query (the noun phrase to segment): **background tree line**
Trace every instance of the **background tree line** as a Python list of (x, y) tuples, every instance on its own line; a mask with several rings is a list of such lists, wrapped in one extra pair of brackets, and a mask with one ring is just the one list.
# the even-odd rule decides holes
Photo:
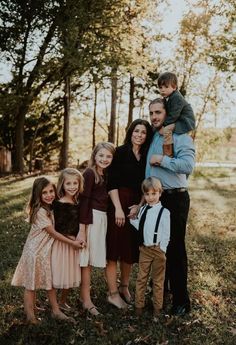
[[(210, 112), (217, 122), (219, 105), (222, 101), (221, 90), (227, 84), (230, 93), (231, 79), (235, 72), (236, 60), (235, 51), (235, 2), (222, 0), (217, 3), (206, 1), (196, 1), (183, 17), (178, 34), (168, 35), (162, 30), (161, 21), (169, 4), (159, 0), (144, 1), (140, 0), (61, 0), (53, 1), (31, 0), (26, 1), (12, 0), (2, 0), (0, 8), (0, 47), (2, 60), (11, 67), (11, 80), (1, 84), (0, 93), (0, 144), (11, 150), (14, 171), (22, 173), (26, 168), (31, 171), (35, 157), (41, 157), (46, 161), (57, 160), (60, 168), (67, 167), (71, 127), (70, 117), (77, 112), (77, 119), (81, 127), (86, 127), (82, 115), (91, 123), (90, 137), (82, 138), (90, 147), (95, 145), (98, 135), (98, 129), (102, 130), (104, 139), (117, 143), (121, 140), (120, 133), (128, 126), (135, 116), (146, 117), (145, 108), (149, 99), (157, 94), (157, 80), (159, 72), (167, 69), (176, 71), (180, 79), (180, 91), (193, 101), (196, 110), (197, 122), (196, 139), (206, 119), (205, 115)], [(172, 55), (165, 57), (164, 42), (169, 42), (173, 45)], [(204, 68), (207, 73), (203, 78)]]

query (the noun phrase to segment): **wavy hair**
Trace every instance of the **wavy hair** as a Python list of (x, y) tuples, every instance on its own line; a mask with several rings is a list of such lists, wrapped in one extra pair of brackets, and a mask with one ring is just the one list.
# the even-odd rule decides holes
[(132, 147), (131, 137), (132, 137), (133, 132), (135, 129), (137, 125), (144, 125), (146, 129), (146, 139), (142, 146), (141, 145), (140, 152), (141, 154), (146, 153), (150, 145), (153, 135), (153, 131), (151, 126), (147, 120), (141, 119), (135, 119), (130, 125), (126, 133), (125, 139), (124, 140), (124, 144), (127, 144), (131, 146)]
[(35, 222), (37, 212), (39, 211), (40, 207), (42, 207), (48, 211), (48, 215), (50, 218), (50, 210), (49, 205), (42, 203), (42, 195), (43, 189), (47, 187), (51, 183), (53, 187), (55, 192), (55, 197), (56, 195), (56, 188), (54, 184), (48, 179), (44, 177), (38, 177), (40, 178), (36, 178), (33, 184), (32, 190), (29, 202), (27, 206), (26, 211), (29, 217), (29, 221), (31, 224)]

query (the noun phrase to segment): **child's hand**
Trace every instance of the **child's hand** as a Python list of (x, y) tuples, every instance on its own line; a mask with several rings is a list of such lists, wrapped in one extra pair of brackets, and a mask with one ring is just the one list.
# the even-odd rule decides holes
[(81, 249), (81, 241), (77, 240), (73, 241), (73, 245), (72, 243), (73, 248), (77, 250), (80, 249)]
[(130, 219), (134, 219), (136, 218), (139, 211), (140, 207), (139, 205), (133, 205), (129, 207), (130, 211), (130, 212), (127, 217)]
[(155, 165), (157, 162), (157, 155), (152, 155), (150, 159), (150, 165)]
[(86, 245), (87, 245), (85, 240), (80, 240), (79, 238), (80, 244), (80, 248), (82, 249), (86, 247)]
[(86, 226), (81, 224), (80, 225), (80, 230), (76, 238), (76, 240), (80, 242), (81, 246), (79, 247), (82, 248), (86, 247)]

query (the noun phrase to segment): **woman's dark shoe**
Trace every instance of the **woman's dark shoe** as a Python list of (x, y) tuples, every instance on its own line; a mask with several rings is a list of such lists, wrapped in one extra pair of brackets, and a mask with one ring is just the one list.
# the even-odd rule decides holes
[(188, 313), (189, 313), (191, 309), (189, 304), (185, 304), (181, 305), (173, 306), (171, 310), (172, 314), (176, 316), (183, 316)]

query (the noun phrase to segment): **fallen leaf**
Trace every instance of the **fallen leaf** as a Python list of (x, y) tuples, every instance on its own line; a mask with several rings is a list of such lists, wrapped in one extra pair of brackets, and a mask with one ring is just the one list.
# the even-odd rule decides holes
[(108, 333), (108, 331), (104, 329), (104, 326), (102, 321), (95, 321), (95, 324), (98, 329), (99, 333), (99, 335), (103, 336)]
[(133, 333), (136, 331), (134, 327), (130, 325), (128, 327), (128, 332)]
[(236, 336), (236, 328), (230, 327), (229, 330), (230, 333), (234, 335), (232, 336)]

